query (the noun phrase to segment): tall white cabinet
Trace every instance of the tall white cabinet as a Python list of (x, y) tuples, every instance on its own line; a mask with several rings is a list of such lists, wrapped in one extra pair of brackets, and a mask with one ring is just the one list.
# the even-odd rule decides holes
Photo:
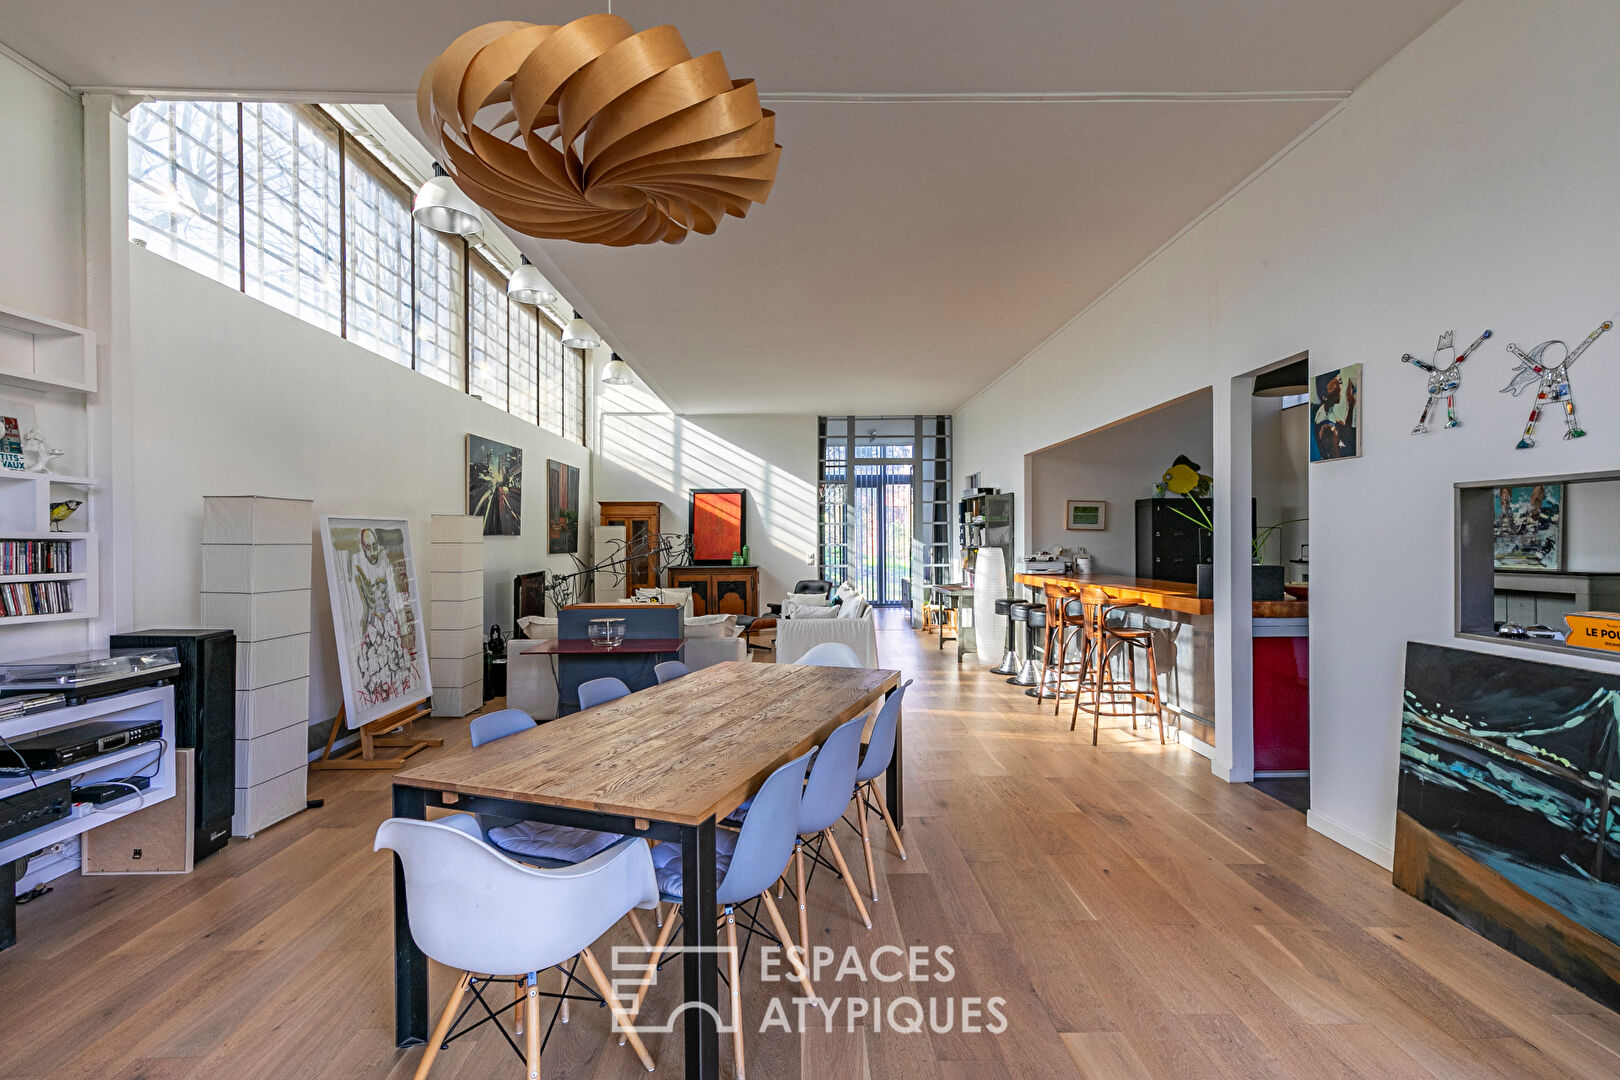
[(430, 571), (429, 658), (432, 687), (433, 715), (461, 717), (479, 709), (483, 703), (483, 669), (485, 640), (483, 518), (459, 515), (432, 515), (430, 529)]
[(307, 798), (313, 503), (309, 500), (249, 496), (204, 498), (202, 619), (205, 625), (233, 628), (237, 636), (236, 744), (236, 801), (232, 834), (246, 837), (303, 809)]

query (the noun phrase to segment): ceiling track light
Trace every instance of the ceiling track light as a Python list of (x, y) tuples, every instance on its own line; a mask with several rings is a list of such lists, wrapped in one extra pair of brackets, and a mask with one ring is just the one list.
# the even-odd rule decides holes
[(507, 296), (514, 302), (537, 307), (555, 303), (560, 299), (559, 295), (532, 264), (526, 255), (522, 255), (520, 267), (509, 278), (507, 286)]
[(425, 182), (417, 192), (413, 205), (412, 216), (422, 226), (432, 231), (465, 237), (475, 235), (482, 230), (482, 219), (478, 205), (461, 190), (440, 164), (434, 162), (434, 176)]
[(575, 312), (563, 336), (562, 345), (579, 349), (592, 349), (602, 347), (603, 343), (599, 335), (589, 323)]
[(608, 385), (629, 385), (634, 383), (634, 376), (630, 368), (615, 352), (611, 354), (609, 361), (604, 367), (601, 381)]

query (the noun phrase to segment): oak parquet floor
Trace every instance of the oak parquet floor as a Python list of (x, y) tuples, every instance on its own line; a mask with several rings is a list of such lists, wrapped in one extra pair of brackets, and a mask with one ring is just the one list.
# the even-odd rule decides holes
[[(1386, 872), (1305, 828), (1300, 814), (1247, 787), (1223, 785), (1194, 753), (1105, 724), (1100, 747), (1024, 695), (885, 614), (879, 653), (917, 681), (907, 699), (908, 861), (899, 861), (880, 825), (872, 833), (881, 894), (866, 932), (837, 880), (818, 872), (811, 891), (812, 944), (829, 950), (950, 946), (955, 979), (860, 983), (829, 968), (818, 987), (843, 1001), (800, 1036), (775, 1028), (749, 1036), (749, 1074), (774, 1080), (919, 1080), (1297, 1078), (1312, 1080), (1560, 1080), (1620, 1076), (1620, 1018), (1394, 889)], [(0, 1080), (195, 1080), (400, 1079), (411, 1077), (419, 1052), (393, 1049), (387, 855), (371, 852), (372, 833), (389, 808), (387, 775), (314, 773), (310, 790), (327, 804), (228, 848), (184, 878), (59, 878), (51, 895), (20, 910), (20, 945), (0, 955)], [(1006, 1032), (893, 1032), (887, 1016), (858, 1015), (849, 1028), (850, 998), (951, 997), (1005, 997)], [(629, 1080), (644, 1073), (608, 1035), (606, 1011), (577, 1005), (544, 1057), (547, 1080)], [(450, 1046), (433, 1070), (437, 1080), (519, 1077), (521, 1069), (504, 1042), (487, 1028)], [(774, 994), (795, 1014), (787, 984), (761, 984), (754, 952), (744, 984), (745, 1027), (757, 1032)], [(679, 1036), (648, 1038), (662, 1076), (681, 1075)], [(462, 722), (427, 724), (453, 748), (466, 738)], [(841, 832), (845, 852), (863, 883), (858, 839)], [(677, 978), (655, 987), (652, 1007), (671, 1005)], [(443, 994), (452, 976), (435, 968), (432, 987)]]

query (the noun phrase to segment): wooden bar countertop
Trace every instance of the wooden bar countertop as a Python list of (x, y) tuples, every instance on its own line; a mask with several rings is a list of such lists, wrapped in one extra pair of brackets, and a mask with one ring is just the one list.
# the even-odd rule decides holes
[[(1104, 574), (1078, 575), (1019, 572), (1014, 579), (1021, 585), (1078, 593), (1086, 585), (1101, 587), (1120, 600), (1147, 607), (1193, 615), (1212, 615), (1215, 609), (1213, 599), (1196, 597), (1196, 584)], [(1283, 601), (1257, 601), (1253, 603), (1253, 618), (1302, 618), (1308, 615), (1308, 602), (1290, 599)]]

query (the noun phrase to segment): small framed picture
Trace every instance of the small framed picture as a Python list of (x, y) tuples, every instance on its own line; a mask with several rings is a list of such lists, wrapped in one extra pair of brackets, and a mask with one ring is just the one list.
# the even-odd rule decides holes
[(1106, 501), (1069, 500), (1066, 505), (1066, 527), (1070, 530), (1085, 530), (1100, 531), (1106, 529)]

